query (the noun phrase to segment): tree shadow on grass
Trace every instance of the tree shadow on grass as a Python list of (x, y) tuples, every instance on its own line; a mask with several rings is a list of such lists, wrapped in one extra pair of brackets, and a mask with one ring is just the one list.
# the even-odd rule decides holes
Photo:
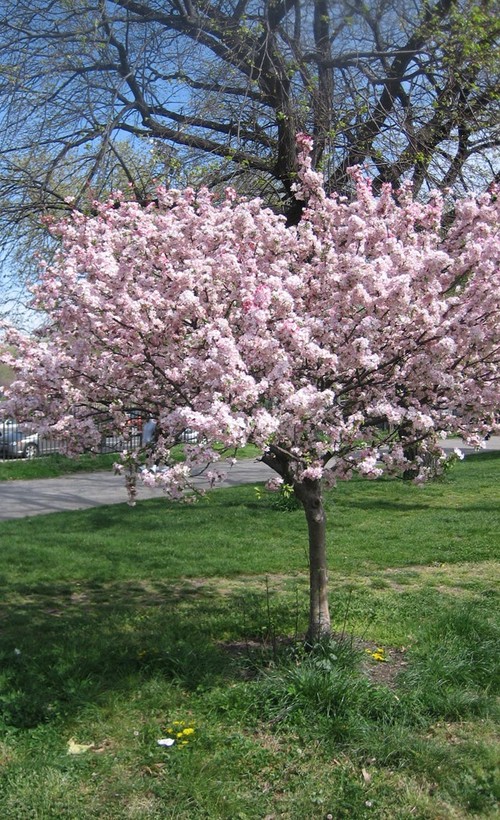
[(491, 450), (493, 451), (488, 451), (469, 453), (466, 457), (467, 462), (483, 462), (494, 461), (500, 459), (500, 451)]
[(2, 673), (0, 680), (0, 725), (28, 729), (56, 720), (72, 718), (90, 704), (104, 704), (113, 695), (138, 689), (148, 680), (160, 675), (163, 680), (175, 682), (186, 692), (241, 677), (234, 659), (222, 646), (219, 639), (244, 641), (261, 632), (266, 610), (265, 591), (243, 597), (237, 592), (220, 595), (214, 589), (195, 582), (142, 584), (132, 582), (119, 584), (49, 584), (20, 589), (10, 602), (0, 608), (0, 658)]
[(485, 501), (468, 505), (461, 504), (458, 511), (456, 506), (451, 506), (445, 503), (439, 502), (434, 499), (428, 503), (397, 501), (390, 501), (380, 498), (364, 498), (357, 500), (343, 498), (338, 501), (337, 506), (360, 509), (367, 511), (409, 512), (418, 511), (437, 511), (442, 512), (446, 510), (452, 512), (456, 511), (461, 513), (466, 512), (478, 513), (476, 512), (498, 513), (498, 503), (493, 500), (491, 502)]
[[(218, 510), (239, 509), (249, 510), (254, 515), (260, 515), (264, 517), (275, 510), (271, 504), (257, 498), (236, 496), (232, 498), (225, 490), (216, 490), (195, 504), (191, 505), (170, 501), (166, 498), (152, 499), (139, 499), (136, 510), (131, 510), (126, 504), (100, 506), (84, 511), (86, 526), (91, 526), (93, 531), (109, 529), (114, 526), (123, 526), (124, 514), (130, 513), (127, 518), (127, 526), (133, 529), (138, 528), (145, 531), (156, 529), (161, 521), (162, 525), (168, 525), (169, 516), (175, 517), (176, 526), (179, 526), (179, 517), (181, 513), (184, 520), (184, 526), (190, 529), (205, 527), (207, 516), (213, 516)], [(151, 516), (149, 521), (142, 515), (133, 515), (137, 512), (144, 512)], [(75, 518), (75, 531), (81, 525)]]
[(397, 512), (428, 511), (432, 506), (431, 504), (412, 502), (388, 501), (381, 498), (364, 498), (359, 501), (344, 498), (339, 499), (338, 506), (343, 507), (355, 508), (365, 510), (386, 510), (392, 512)]

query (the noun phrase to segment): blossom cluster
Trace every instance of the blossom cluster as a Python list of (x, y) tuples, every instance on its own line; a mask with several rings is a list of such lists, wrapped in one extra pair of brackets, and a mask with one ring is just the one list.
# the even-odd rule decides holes
[[(396, 192), (387, 184), (377, 196), (358, 168), (351, 172), (357, 195), (351, 200), (325, 193), (320, 176), (310, 167), (311, 140), (300, 134), (297, 194), (307, 202), (302, 221), (293, 228), (257, 199), (243, 199), (230, 189), (221, 202), (207, 191), (158, 189), (156, 202), (146, 207), (117, 199), (96, 206), (97, 216), (75, 212), (52, 229), (61, 246), (55, 260), (43, 267), (33, 304), (47, 315), (47, 323), (36, 339), (11, 330), (8, 337), (17, 353), (2, 355), (17, 371), (4, 412), (56, 431), (72, 450), (97, 447), (100, 437), (98, 415), (107, 412), (116, 428), (126, 432), (126, 407), (139, 407), (157, 420), (158, 439), (145, 453), (137, 453), (124, 471), (132, 496), (135, 492), (135, 473), (142, 464), (144, 482), (161, 486), (173, 497), (182, 497), (193, 465), (218, 461), (221, 446), (233, 450), (253, 441), (272, 465), (275, 456), (287, 483), (344, 479), (356, 472), (375, 478), (383, 472), (413, 471), (417, 481), (426, 479), (444, 460), (436, 441), (451, 432), (477, 445), (498, 421), (500, 340), (499, 199), (497, 190), (455, 202), (452, 226), (443, 231), (443, 199), (435, 192), (426, 204), (414, 200), (408, 186)], [(186, 448), (186, 463), (170, 465), (170, 449), (186, 427), (197, 432), (199, 442)], [(212, 481), (223, 473), (213, 468)]]

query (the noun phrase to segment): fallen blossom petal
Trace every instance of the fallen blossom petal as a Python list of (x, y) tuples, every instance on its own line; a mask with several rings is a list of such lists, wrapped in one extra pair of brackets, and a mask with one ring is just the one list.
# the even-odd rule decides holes
[(77, 742), (74, 738), (70, 738), (67, 745), (67, 754), (76, 755), (81, 754), (93, 748), (94, 744), (82, 744)]

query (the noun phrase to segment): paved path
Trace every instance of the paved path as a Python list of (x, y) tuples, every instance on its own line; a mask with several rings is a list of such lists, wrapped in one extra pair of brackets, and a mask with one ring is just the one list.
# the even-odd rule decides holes
[[(113, 474), (110, 470), (90, 473), (82, 473), (54, 478), (12, 481), (0, 481), (0, 520), (12, 519), (59, 511), (88, 508), (107, 504), (126, 503), (127, 497), (123, 477)], [(263, 464), (251, 459), (244, 459), (227, 469), (226, 479), (216, 486), (227, 487), (239, 484), (265, 481), (275, 473)], [(144, 487), (138, 482), (138, 500), (162, 497), (161, 489), (152, 489)], [(208, 482), (201, 476), (193, 480), (198, 487), (208, 487)]]
[[(126, 503), (126, 495), (123, 478), (107, 471), (101, 472), (76, 474), (57, 478), (37, 479), (26, 481), (0, 481), (0, 520), (14, 519), (59, 511), (87, 508), (107, 504)], [(226, 480), (217, 486), (226, 487), (241, 484), (265, 481), (274, 474), (269, 468), (257, 461), (250, 459), (243, 459), (227, 470)], [(139, 504), (141, 499), (161, 497), (163, 492), (158, 489), (150, 489), (139, 486)], [(500, 436), (494, 436), (488, 440), (486, 450), (500, 450)], [(462, 446), (460, 439), (450, 439), (443, 443), (446, 450)], [(207, 486), (207, 482), (202, 476), (195, 480), (199, 487)], [(471, 453), (472, 449), (462, 447), (465, 453)]]

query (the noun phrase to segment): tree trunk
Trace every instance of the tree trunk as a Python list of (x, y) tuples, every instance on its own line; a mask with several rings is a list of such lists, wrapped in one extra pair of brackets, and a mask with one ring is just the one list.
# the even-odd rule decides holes
[(310, 592), (309, 626), (306, 638), (307, 642), (313, 644), (323, 637), (330, 634), (330, 617), (328, 601), (328, 586), (326, 548), (326, 518), (323, 504), (321, 480), (306, 480), (294, 486), (295, 493), (304, 507), (308, 528), (309, 542)]

